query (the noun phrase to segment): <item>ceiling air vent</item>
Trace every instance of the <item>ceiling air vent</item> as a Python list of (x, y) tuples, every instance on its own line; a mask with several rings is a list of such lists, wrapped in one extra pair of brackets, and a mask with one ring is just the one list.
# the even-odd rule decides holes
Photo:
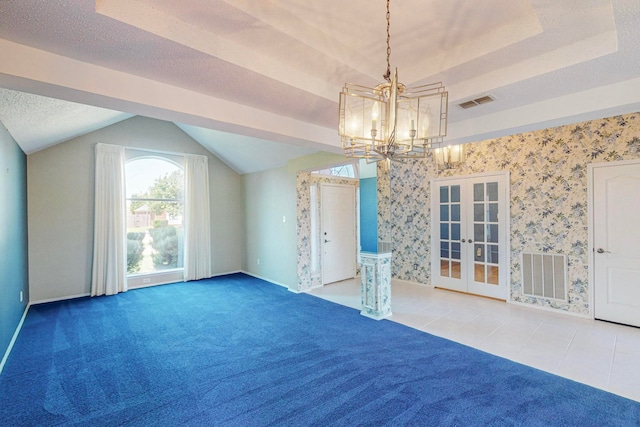
[(486, 95), (475, 99), (466, 101), (459, 104), (460, 108), (466, 109), (474, 107), (491, 102), (492, 102), (496, 99), (490, 95)]

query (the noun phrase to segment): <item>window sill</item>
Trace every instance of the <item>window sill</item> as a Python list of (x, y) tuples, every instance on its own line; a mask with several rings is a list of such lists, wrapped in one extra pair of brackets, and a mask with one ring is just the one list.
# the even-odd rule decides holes
[(127, 276), (127, 283), (129, 289), (141, 288), (151, 286), (159, 285), (184, 281), (184, 269), (182, 268), (168, 270), (150, 273), (134, 274)]

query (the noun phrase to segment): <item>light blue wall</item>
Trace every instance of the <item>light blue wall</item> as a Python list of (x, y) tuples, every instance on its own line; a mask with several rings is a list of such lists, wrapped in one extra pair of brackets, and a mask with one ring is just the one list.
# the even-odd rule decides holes
[[(27, 183), (26, 156), (2, 124), (0, 122), (0, 360), (4, 354), (20, 321), (22, 315), (29, 299), (27, 261), (28, 257), (27, 244)], [(23, 301), (20, 303), (20, 292), (23, 292)]]
[(368, 252), (377, 252), (377, 243), (378, 239), (377, 234), (377, 178), (372, 178), (360, 179), (360, 234), (361, 250)]

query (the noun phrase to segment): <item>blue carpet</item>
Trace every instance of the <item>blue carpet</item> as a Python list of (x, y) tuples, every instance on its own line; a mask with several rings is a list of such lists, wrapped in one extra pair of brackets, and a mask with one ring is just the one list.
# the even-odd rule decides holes
[(312, 426), (354, 425), (495, 426), (532, 426), (545, 425), (608, 426), (640, 425), (640, 403), (503, 359), (388, 321), (376, 321), (360, 316), (358, 311), (303, 294), (295, 295), (285, 289), (242, 274), (236, 274), (207, 280), (134, 290), (116, 296), (80, 299), (32, 306), (0, 379), (0, 426), (45, 426), (68, 425), (111, 426), (262, 426), (269, 425)]

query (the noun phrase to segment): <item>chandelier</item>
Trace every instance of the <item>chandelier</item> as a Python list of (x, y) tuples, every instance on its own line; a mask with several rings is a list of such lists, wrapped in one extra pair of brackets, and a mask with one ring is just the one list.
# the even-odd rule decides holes
[(433, 149), (433, 157), (437, 167), (438, 171), (453, 169), (461, 166), (466, 161), (466, 153), (464, 145), (460, 144), (461, 145), (452, 145), (439, 147)]
[(372, 88), (346, 83), (340, 95), (339, 114), (339, 135), (341, 136), (344, 153), (348, 157), (366, 159), (368, 163), (386, 159), (400, 161), (409, 159), (426, 157), (431, 149), (440, 145), (447, 131), (448, 93), (441, 82), (410, 88), (399, 82), (396, 69), (392, 77), (390, 68), (390, 23), (389, 0), (386, 1), (387, 41), (387, 71), (383, 76), (386, 81)]

